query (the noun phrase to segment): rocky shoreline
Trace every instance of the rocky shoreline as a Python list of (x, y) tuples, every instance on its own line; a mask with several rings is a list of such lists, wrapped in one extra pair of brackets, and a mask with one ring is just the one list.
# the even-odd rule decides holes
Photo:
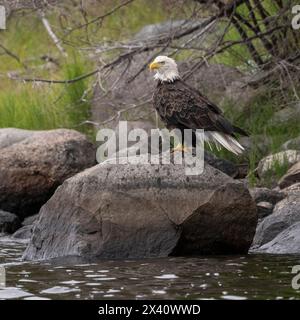
[[(73, 130), (28, 131), (12, 129), (0, 129), (0, 175), (1, 179), (0, 214), (0, 234), (10, 234), (17, 239), (30, 239), (23, 259), (38, 260), (75, 255), (83, 257), (120, 258), (160, 257), (172, 255), (223, 254), (246, 253), (264, 253), (277, 254), (300, 253), (300, 201), (299, 160), (295, 152), (291, 157), (290, 168), (286, 175), (282, 177), (274, 189), (262, 188), (248, 188), (248, 183), (235, 169), (232, 163), (206, 155), (205, 171), (200, 176), (185, 176), (183, 165), (144, 165), (140, 164), (116, 166), (109, 161), (97, 165), (95, 161), (95, 146), (81, 134)], [(259, 171), (262, 175), (267, 165), (260, 164)]]

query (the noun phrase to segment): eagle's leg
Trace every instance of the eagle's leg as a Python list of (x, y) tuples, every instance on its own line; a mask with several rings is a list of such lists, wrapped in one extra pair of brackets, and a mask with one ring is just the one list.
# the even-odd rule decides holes
[(173, 153), (176, 152), (184, 152), (182, 153), (186, 152), (190, 152), (191, 151), (188, 147), (183, 144), (179, 143), (175, 148), (174, 147), (172, 151)]

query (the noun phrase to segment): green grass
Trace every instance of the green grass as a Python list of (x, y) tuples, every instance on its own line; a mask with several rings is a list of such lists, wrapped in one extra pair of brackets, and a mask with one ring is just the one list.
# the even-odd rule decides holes
[[(224, 105), (224, 112), (226, 117), (232, 121), (235, 125), (239, 126), (245, 130), (250, 134), (252, 141), (252, 148), (242, 156), (237, 158), (228, 151), (223, 149), (220, 151), (214, 150), (214, 153), (218, 156), (227, 159), (236, 163), (248, 163), (249, 167), (249, 180), (252, 185), (259, 183), (265, 185), (270, 185), (271, 177), (272, 173), (277, 178), (278, 178), (285, 174), (287, 169), (287, 163), (282, 164), (278, 163), (274, 163), (274, 166), (270, 172), (263, 181), (258, 181), (255, 172), (258, 162), (265, 156), (281, 151), (282, 144), (288, 140), (296, 137), (300, 135), (299, 121), (299, 117), (285, 122), (269, 121), (278, 110), (280, 103), (277, 96), (276, 98), (266, 91), (258, 95), (244, 108), (242, 112), (237, 112), (236, 107), (231, 101), (227, 101)], [(262, 148), (261, 145), (265, 139), (264, 148)]]
[[(46, 84), (37, 84), (29, 83), (25, 84), (16, 82), (8, 90), (3, 90), (0, 94), (0, 127), (13, 127), (29, 129), (48, 129), (64, 127), (71, 128), (77, 127), (81, 122), (89, 118), (89, 113), (90, 107), (88, 94), (85, 98), (88, 87), (88, 81), (78, 81), (77, 83), (59, 86), (53, 86)], [(85, 66), (82, 61), (76, 59), (73, 63), (69, 63), (64, 66), (62, 73), (64, 78), (73, 78), (86, 72)]]
[(267, 187), (272, 187), (276, 186), (276, 182), (288, 171), (289, 167), (289, 163), (287, 158), (286, 158), (282, 160), (284, 161), (280, 161), (277, 159), (275, 159), (271, 167), (264, 175), (263, 181), (263, 185)]
[[(78, 124), (78, 121), (83, 121), (90, 118), (90, 98), (89, 83), (89, 79), (85, 79), (66, 85), (62, 94), (62, 99), (57, 103), (63, 106), (65, 106), (65, 110), (69, 115), (70, 120), (74, 125)], [(83, 61), (78, 60), (75, 56), (74, 62), (71, 64), (66, 64), (64, 67), (65, 79), (72, 79), (83, 74), (88, 71)]]
[[(88, 114), (89, 104), (80, 100), (80, 99), (87, 87), (87, 82), (81, 81), (72, 85), (55, 85), (32, 83), (25, 83), (3, 77), (0, 83), (0, 127), (13, 127), (29, 129), (48, 129), (64, 127), (71, 128), (75, 126), (81, 121), (85, 120)], [(59, 60), (60, 65), (56, 68), (41, 68), (45, 62), (41, 60), (41, 56), (45, 55), (53, 57), (60, 57), (56, 47), (53, 43), (38, 18), (26, 15), (22, 16), (14, 17), (8, 21), (8, 26), (7, 30), (0, 33), (0, 39), (1, 43), (19, 57), (21, 64), (6, 54), (1, 57), (0, 71), (3, 74), (17, 70), (21, 77), (24, 74), (33, 78), (60, 79), (68, 79), (79, 75), (89, 70), (90, 65), (78, 57), (71, 54), (67, 61), (62, 59)]]

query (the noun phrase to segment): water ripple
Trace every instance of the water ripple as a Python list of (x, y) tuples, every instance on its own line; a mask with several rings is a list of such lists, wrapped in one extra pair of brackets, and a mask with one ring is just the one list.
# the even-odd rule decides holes
[(7, 238), (0, 238), (0, 265), (5, 267), (6, 273), (6, 288), (0, 288), (0, 299), (23, 299), (30, 300), (53, 299), (190, 299), (228, 299), (232, 300), (241, 299), (300, 299), (299, 292), (291, 288), (292, 266), (300, 264), (300, 256), (268, 255), (189, 257), (174, 257), (159, 259), (129, 260), (118, 261), (114, 260), (103, 260), (91, 263), (72, 263), (66, 259), (56, 261), (36, 262), (27, 262), (21, 261), (21, 257), (27, 243), (17, 241)]

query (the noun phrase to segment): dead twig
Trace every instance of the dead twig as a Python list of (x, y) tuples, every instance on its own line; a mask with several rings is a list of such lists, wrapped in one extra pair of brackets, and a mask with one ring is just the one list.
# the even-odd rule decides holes
[(52, 39), (55, 45), (63, 56), (66, 57), (68, 56), (67, 53), (63, 47), (62, 48), (61, 41), (56, 35), (53, 31), (47, 18), (46, 19), (45, 14), (43, 11), (39, 11), (39, 15), (44, 26), (51, 39)]

